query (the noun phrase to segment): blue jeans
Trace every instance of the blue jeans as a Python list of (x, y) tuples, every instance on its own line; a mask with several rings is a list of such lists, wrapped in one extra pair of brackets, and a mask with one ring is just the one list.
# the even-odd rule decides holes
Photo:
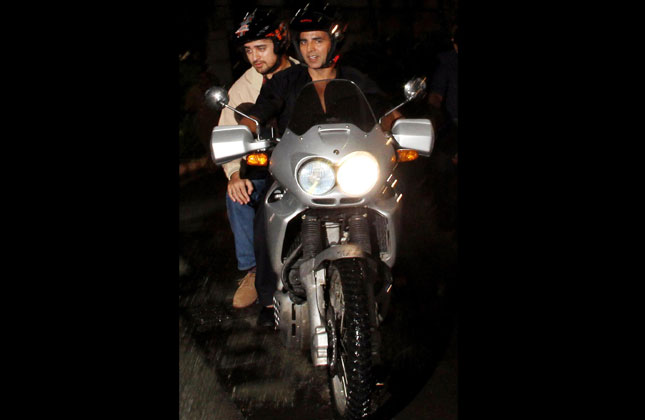
[(254, 238), (253, 228), (255, 213), (258, 206), (258, 201), (263, 198), (266, 187), (266, 179), (255, 179), (250, 181), (253, 183), (254, 189), (251, 195), (251, 201), (247, 204), (242, 204), (234, 202), (226, 192), (226, 204), (229, 220), (234, 237), (236, 257), (238, 262), (238, 270), (243, 271), (248, 270), (256, 266), (253, 238)]

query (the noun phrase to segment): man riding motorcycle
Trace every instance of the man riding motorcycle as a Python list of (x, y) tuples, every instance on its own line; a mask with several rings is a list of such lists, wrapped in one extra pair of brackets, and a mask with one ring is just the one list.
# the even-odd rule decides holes
[[(350, 80), (357, 84), (368, 99), (377, 114), (382, 115), (389, 105), (386, 96), (371, 79), (352, 67), (339, 65), (340, 50), (344, 41), (347, 25), (343, 23), (337, 11), (328, 4), (322, 7), (309, 4), (295, 14), (290, 23), (291, 39), (302, 63), (291, 67), (277, 74), (263, 86), (255, 104), (247, 113), (262, 124), (273, 118), (277, 118), (278, 134), (282, 134), (291, 118), (298, 94), (305, 85), (312, 81), (341, 78)], [(273, 295), (276, 289), (277, 277), (270, 264), (265, 235), (264, 206), (261, 204), (255, 219), (254, 234), (254, 244), (257, 267), (256, 276), (256, 287), (261, 307), (257, 325), (269, 327), (274, 326), (273, 309)], [(402, 116), (397, 110), (382, 120), (383, 129), (389, 130), (395, 120)], [(248, 118), (243, 118), (240, 122), (248, 127), (252, 133), (256, 132), (255, 122)]]

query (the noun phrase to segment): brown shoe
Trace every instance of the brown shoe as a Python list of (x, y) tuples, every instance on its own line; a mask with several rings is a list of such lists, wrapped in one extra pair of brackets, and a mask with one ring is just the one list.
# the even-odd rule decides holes
[(233, 298), (233, 307), (238, 309), (247, 307), (253, 304), (256, 300), (258, 296), (255, 287), (255, 272), (248, 272), (245, 277), (241, 280), (240, 284)]

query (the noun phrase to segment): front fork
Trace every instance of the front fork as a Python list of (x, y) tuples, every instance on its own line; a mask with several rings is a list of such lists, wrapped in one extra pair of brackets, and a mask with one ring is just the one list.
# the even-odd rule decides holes
[[(314, 366), (328, 366), (328, 349), (329, 339), (326, 328), (326, 304), (325, 297), (326, 275), (325, 263), (344, 258), (360, 258), (365, 261), (370, 277), (365, 280), (369, 302), (373, 341), (374, 361), (378, 360), (379, 337), (378, 326), (380, 320), (375, 303), (380, 302), (379, 295), (388, 295), (392, 283), (388, 264), (393, 261), (393, 253), (387, 253), (385, 260), (374, 257), (371, 249), (367, 215), (359, 209), (346, 217), (345, 227), (349, 233), (349, 238), (343, 233), (344, 229), (339, 223), (327, 221), (312, 214), (303, 215), (301, 230), (302, 244), (287, 259), (282, 266), (278, 287), (274, 297), (276, 324), (279, 328), (282, 340), (288, 348), (309, 348)], [(300, 263), (298, 276), (306, 294), (306, 301), (302, 304), (295, 304), (289, 297), (285, 285), (288, 281), (289, 265), (301, 249), (303, 261)], [(384, 286), (380, 292), (373, 290), (373, 273), (377, 273)], [(323, 242), (323, 230), (326, 234)]]
[(307, 215), (303, 216), (302, 237), (303, 257), (307, 259), (299, 266), (299, 277), (305, 288), (308, 304), (310, 344), (311, 357), (315, 366), (323, 366), (328, 364), (328, 350), (329, 344), (324, 312), (326, 308), (324, 288), (326, 281), (326, 271), (323, 266), (324, 261), (332, 261), (344, 258), (370, 258), (371, 248), (367, 215), (359, 212), (348, 216), (347, 221), (349, 233), (349, 243), (339, 245), (342, 232), (335, 234), (330, 231), (327, 235), (327, 240), (332, 246), (322, 250), (321, 221), (314, 216)]
[(305, 288), (306, 293), (309, 318), (310, 345), (311, 357), (315, 366), (323, 366), (328, 364), (328, 337), (324, 320), (323, 312), (326, 307), (324, 297), (324, 287), (326, 283), (326, 270), (320, 267), (324, 261), (331, 261), (343, 258), (366, 258), (367, 256), (359, 246), (355, 244), (345, 244), (328, 248), (323, 251), (313, 258), (307, 260), (302, 263), (299, 268), (301, 281)]

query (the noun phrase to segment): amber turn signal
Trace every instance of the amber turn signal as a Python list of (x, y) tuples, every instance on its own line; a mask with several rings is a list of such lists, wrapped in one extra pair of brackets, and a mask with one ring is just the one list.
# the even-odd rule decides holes
[(246, 156), (247, 164), (253, 166), (266, 166), (268, 162), (268, 157), (266, 154), (262, 153), (253, 153)]
[(418, 157), (418, 153), (416, 150), (404, 149), (399, 149), (398, 151), (397, 149), (398, 161), (401, 162), (406, 162), (416, 160)]

